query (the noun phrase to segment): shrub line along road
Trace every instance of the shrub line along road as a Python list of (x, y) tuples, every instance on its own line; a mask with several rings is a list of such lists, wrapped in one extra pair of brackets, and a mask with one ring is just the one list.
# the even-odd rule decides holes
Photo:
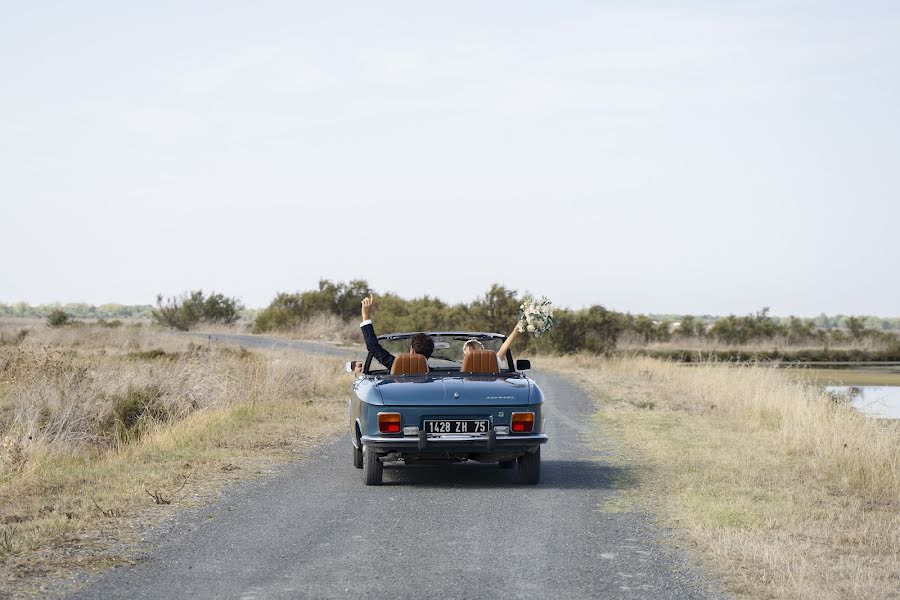
[[(627, 480), (621, 469), (606, 465), (601, 454), (586, 443), (594, 407), (588, 396), (559, 376), (536, 372), (533, 376), (545, 392), (546, 429), (551, 441), (543, 448), (542, 482), (536, 486), (519, 485), (514, 470), (501, 470), (495, 465), (465, 464), (448, 467), (386, 467), (383, 487), (365, 487), (361, 472), (352, 466), (348, 436), (324, 443), (306, 459), (280, 467), (275, 477), (236, 484), (215, 505), (185, 512), (156, 530), (157, 546), (135, 565), (115, 568), (71, 594), (70, 598), (417, 598), (716, 598), (714, 583), (663, 540), (666, 534), (646, 513), (604, 511), (601, 506), (616, 493), (613, 482)], [(347, 351), (323, 344), (217, 334), (211, 338), (247, 346), (289, 348), (332, 355), (347, 355)]]

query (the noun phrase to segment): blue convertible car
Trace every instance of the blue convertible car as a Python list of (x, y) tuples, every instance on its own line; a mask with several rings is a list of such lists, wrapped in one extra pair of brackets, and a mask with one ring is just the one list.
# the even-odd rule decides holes
[[(395, 358), (390, 371), (369, 353), (354, 383), (350, 407), (353, 465), (363, 470), (366, 485), (381, 485), (384, 463), (426, 461), (461, 462), (471, 460), (486, 463), (498, 463), (501, 468), (517, 468), (519, 481), (532, 485), (540, 480), (540, 447), (549, 439), (543, 432), (543, 396), (539, 387), (522, 372), (531, 367), (528, 360), (513, 361), (511, 351), (500, 357), (495, 354), (506, 337), (498, 333), (432, 332), (426, 334), (434, 341), (435, 348), (431, 357), (410, 353), (410, 333), (382, 335), (377, 339)], [(479, 340), (484, 349), (463, 353), (464, 344), (471, 339)], [(346, 366), (352, 372), (352, 362)]]

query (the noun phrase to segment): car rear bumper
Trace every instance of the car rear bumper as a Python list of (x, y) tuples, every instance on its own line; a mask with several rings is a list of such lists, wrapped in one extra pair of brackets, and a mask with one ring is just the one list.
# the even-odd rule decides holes
[(402, 452), (429, 451), (470, 452), (491, 452), (499, 449), (513, 451), (518, 449), (525, 450), (546, 443), (549, 439), (546, 434), (508, 435), (497, 435), (492, 431), (485, 435), (427, 435), (423, 431), (417, 436), (392, 437), (388, 436), (361, 436), (363, 446), (370, 447), (379, 452), (402, 451)]

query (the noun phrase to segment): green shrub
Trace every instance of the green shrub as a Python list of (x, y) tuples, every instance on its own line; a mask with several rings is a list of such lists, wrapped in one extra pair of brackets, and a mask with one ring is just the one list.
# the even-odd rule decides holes
[(327, 313), (336, 315), (343, 319), (356, 319), (360, 313), (360, 301), (372, 291), (365, 280), (354, 280), (348, 283), (335, 283), (326, 279), (319, 280), (318, 290), (293, 293), (279, 293), (266, 309), (260, 311), (255, 320), (253, 330), (256, 333), (291, 329), (318, 314)]
[(539, 338), (527, 336), (527, 347), (533, 350), (565, 353), (588, 352), (599, 354), (607, 354), (613, 351), (624, 328), (622, 314), (607, 310), (601, 306), (596, 305), (589, 308), (576, 311), (562, 309), (555, 311), (555, 326), (549, 333)]
[(241, 302), (235, 298), (230, 298), (218, 293), (214, 293), (207, 297), (202, 290), (197, 290), (175, 297), (164, 298), (162, 294), (157, 295), (157, 307), (152, 312), (154, 320), (159, 324), (182, 331), (186, 331), (201, 322), (230, 324), (236, 322), (240, 317), (240, 311), (244, 308)]
[(97, 320), (96, 325), (101, 327), (110, 328), (118, 328), (123, 325), (122, 321), (117, 319), (108, 321), (102, 318)]
[(66, 326), (72, 322), (70, 315), (61, 309), (56, 308), (52, 310), (48, 315), (46, 321), (49, 326), (54, 328)]
[(202, 307), (202, 320), (213, 323), (231, 324), (237, 321), (240, 317), (240, 311), (244, 308), (240, 301), (235, 298), (230, 298), (218, 293), (214, 293), (206, 298)]
[(278, 293), (276, 297), (267, 308), (261, 311), (254, 320), (253, 333), (259, 333), (290, 329), (303, 321), (304, 317), (301, 294)]
[(112, 410), (105, 424), (107, 429), (119, 443), (126, 443), (139, 439), (153, 423), (164, 421), (168, 418), (168, 413), (161, 401), (162, 391), (158, 385), (141, 386), (129, 386), (125, 392), (120, 395), (110, 398), (112, 405)]

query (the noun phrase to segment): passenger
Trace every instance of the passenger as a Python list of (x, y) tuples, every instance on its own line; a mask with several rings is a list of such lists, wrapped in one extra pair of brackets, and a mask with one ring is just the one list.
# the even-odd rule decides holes
[[(511, 345), (518, 335), (518, 323), (497, 351), (498, 370), (502, 370), (503, 361), (507, 360), (506, 355)], [(482, 342), (474, 338), (473, 338), (466, 341), (463, 347), (463, 356), (464, 356), (473, 350), (485, 350), (484, 346)]]
[(473, 350), (483, 350), (484, 346), (482, 342), (474, 338), (473, 338), (466, 341), (463, 347), (463, 356), (464, 356)]

